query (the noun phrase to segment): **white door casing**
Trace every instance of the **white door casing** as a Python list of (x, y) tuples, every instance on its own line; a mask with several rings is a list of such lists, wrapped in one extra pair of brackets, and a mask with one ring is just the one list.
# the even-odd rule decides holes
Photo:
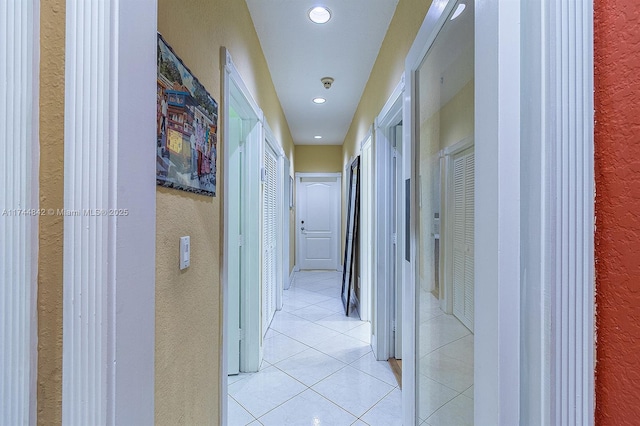
[(401, 79), (374, 122), (375, 134), (375, 168), (374, 193), (376, 197), (375, 210), (375, 218), (373, 227), (375, 242), (375, 264), (374, 273), (376, 277), (374, 316), (372, 322), (372, 348), (377, 360), (386, 360), (390, 357), (401, 359), (401, 341), (402, 337), (401, 326), (401, 297), (398, 273), (399, 256), (398, 243), (398, 223), (401, 207), (398, 197), (398, 185), (401, 179), (398, 175), (399, 169), (397, 165), (399, 154), (398, 147), (401, 143), (402, 101), (401, 97), (404, 90), (404, 80)]
[(230, 212), (237, 213), (226, 216), (227, 222), (225, 229), (229, 236), (226, 255), (227, 263), (227, 284), (228, 294), (226, 315), (227, 353), (227, 373), (231, 375), (240, 373), (240, 342), (241, 338), (240, 327), (240, 288), (242, 280), (242, 253), (243, 248), (241, 218), (243, 190), (242, 186), (244, 169), (242, 131), (243, 120), (238, 116), (228, 118), (228, 138), (225, 149), (228, 157), (228, 175), (226, 180), (229, 190), (225, 194), (225, 202)]
[(373, 192), (374, 162), (373, 138), (370, 132), (361, 145), (360, 197), (360, 205), (359, 212), (360, 218), (359, 227), (360, 257), (359, 255), (360, 271), (356, 272), (359, 277), (355, 284), (359, 287), (359, 298), (358, 302), (360, 319), (364, 321), (371, 321), (372, 290), (376, 282), (376, 278), (373, 272), (374, 261), (373, 256), (375, 247), (374, 224), (375, 201), (376, 197)]
[[(223, 105), (225, 109), (221, 115), (223, 132), (223, 169), (224, 173), (222, 199), (223, 207), (223, 258), (221, 264), (222, 310), (222, 345), (220, 385), (220, 424), (227, 424), (228, 374), (235, 368), (229, 358), (238, 356), (238, 352), (230, 350), (229, 345), (239, 341), (239, 370), (248, 372), (257, 371), (261, 361), (261, 337), (262, 327), (260, 313), (260, 231), (261, 215), (259, 203), (260, 197), (260, 178), (262, 127), (263, 114), (251, 96), (227, 49), (222, 47), (220, 51), (222, 67), (221, 72)], [(232, 136), (237, 139), (238, 148), (234, 150), (236, 143), (229, 140)], [(229, 194), (242, 188), (238, 193)], [(233, 165), (241, 166), (234, 170)], [(238, 119), (231, 120), (232, 116)]]
[(296, 173), (296, 227), (298, 254), (296, 264), (299, 269), (339, 270), (339, 251), (340, 243), (339, 234), (340, 197), (341, 173)]
[[(393, 139), (394, 146), (392, 162), (392, 176), (391, 180), (393, 189), (392, 194), (393, 218), (392, 222), (394, 225), (392, 232), (393, 238), (393, 280), (395, 283), (393, 294), (391, 298), (394, 302), (393, 310), (392, 323), (394, 332), (393, 339), (393, 354), (396, 359), (402, 359), (403, 355), (403, 284), (403, 248), (405, 245), (404, 218), (402, 191), (403, 185), (402, 172), (402, 146), (403, 128), (402, 124), (397, 124), (393, 130), (394, 134)], [(402, 108), (399, 113), (401, 118), (403, 113)]]

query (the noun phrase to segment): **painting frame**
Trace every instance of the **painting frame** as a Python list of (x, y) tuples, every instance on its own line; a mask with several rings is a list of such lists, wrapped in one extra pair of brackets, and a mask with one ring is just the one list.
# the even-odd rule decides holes
[(159, 32), (157, 38), (157, 87), (156, 178), (157, 185), (209, 196), (215, 197), (217, 184), (218, 118), (219, 114), (218, 104)]
[(358, 240), (359, 226), (360, 181), (360, 156), (357, 156), (352, 162), (349, 169), (348, 191), (347, 208), (347, 225), (345, 235), (345, 244), (341, 293), (341, 298), (346, 316), (349, 316), (354, 284), (354, 276), (353, 272), (355, 265), (357, 247), (354, 244)]

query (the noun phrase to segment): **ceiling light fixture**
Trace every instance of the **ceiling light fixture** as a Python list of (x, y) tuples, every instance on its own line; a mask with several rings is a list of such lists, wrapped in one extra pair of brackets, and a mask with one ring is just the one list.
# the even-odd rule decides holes
[(318, 24), (323, 24), (327, 22), (331, 19), (331, 13), (326, 7), (318, 6), (309, 10), (308, 15), (311, 21)]
[(322, 136), (318, 135), (314, 136), (315, 139), (322, 139)]
[(466, 7), (467, 6), (463, 3), (459, 3), (457, 7), (450, 19), (450, 20), (454, 20), (455, 19), (462, 14)]
[(317, 97), (313, 99), (313, 102), (317, 104), (322, 104), (326, 102), (326, 99), (321, 97)]

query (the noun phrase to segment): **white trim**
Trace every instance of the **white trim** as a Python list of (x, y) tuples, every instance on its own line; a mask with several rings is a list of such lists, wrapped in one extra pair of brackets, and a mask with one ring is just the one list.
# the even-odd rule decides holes
[[(395, 295), (391, 284), (395, 281), (397, 286), (401, 283), (393, 273), (392, 264), (399, 264), (397, 257), (392, 259), (393, 231), (393, 224), (391, 220), (395, 209), (397, 218), (401, 212), (401, 203), (394, 203), (391, 194), (395, 188), (391, 188), (392, 176), (392, 161), (394, 154), (389, 138), (390, 127), (395, 125), (402, 120), (402, 96), (404, 89), (404, 76), (396, 86), (374, 122), (375, 136), (375, 179), (376, 209), (374, 227), (376, 275), (374, 319), (375, 328), (372, 332), (372, 347), (377, 360), (387, 360), (394, 351), (393, 343), (392, 314), (395, 308)], [(400, 353), (393, 356), (401, 357)], [(398, 247), (396, 234), (396, 248)]]
[(296, 172), (295, 175), (296, 178), (305, 178), (326, 177), (342, 178), (342, 173), (338, 172), (334, 173), (322, 173), (302, 172)]
[(507, 2), (485, 2), (477, 5), (475, 20), (475, 152), (476, 176), (475, 279), (477, 283), (474, 296), (476, 309), (475, 320), (475, 365), (483, 368), (474, 368), (475, 424), (518, 424), (520, 407), (520, 137), (520, 56), (520, 0)]
[(39, 185), (39, 16), (40, 0), (19, 1), (0, 8), (0, 39), (7, 41), (0, 44), (0, 61), (5, 72), (0, 89), (0, 151), (4, 153), (0, 158), (0, 222), (0, 290), (0, 352), (0, 399), (3, 407), (0, 411), (0, 424), (36, 424), (37, 380), (37, 273), (38, 267)]
[[(284, 155), (281, 162), (282, 166), (283, 187), (282, 212), (282, 228), (283, 232), (282, 239), (282, 281), (281, 285), (283, 290), (289, 289), (291, 283), (290, 278), (291, 271), (290, 258), (290, 227), (291, 223), (290, 214), (291, 210), (290, 205), (290, 195), (293, 193), (291, 188), (290, 188), (292, 180), (290, 173), (290, 160)], [(282, 307), (282, 300), (279, 306), (280, 310)]]
[[(109, 362), (112, 367), (111, 376), (113, 402), (107, 420), (107, 424), (152, 424), (155, 414), (154, 398), (155, 392), (155, 316), (156, 240), (156, 144), (137, 144), (130, 141), (156, 140), (157, 49), (157, 0), (119, 0), (114, 2), (116, 35), (114, 39), (115, 57), (112, 66), (114, 72), (116, 96), (110, 116), (114, 122), (115, 150), (111, 165), (114, 182), (110, 198), (113, 206), (128, 209), (128, 216), (117, 216), (111, 222), (111, 236), (115, 237), (111, 247), (113, 263), (111, 271), (113, 275), (110, 312), (112, 329)], [(132, 395), (130, 389), (137, 389)]]
[(550, 386), (553, 379), (551, 375), (551, 290), (554, 286), (550, 281), (550, 275), (545, 272), (552, 261), (549, 257), (550, 217), (548, 213), (552, 204), (549, 195), (549, 170), (551, 163), (548, 158), (549, 142), (545, 113), (548, 92), (547, 81), (553, 71), (548, 66), (548, 43), (553, 39), (548, 33), (549, 1), (523, 3), (522, 19), (522, 98), (528, 100), (522, 103), (521, 124), (521, 186), (527, 190), (521, 192), (521, 262), (522, 278), (521, 335), (522, 353), (527, 362), (521, 366), (522, 388), (526, 388), (521, 397), (520, 424), (563, 424), (551, 419), (550, 411), (551, 397)]
[(117, 22), (114, 4), (95, 1), (68, 0), (66, 6), (66, 29), (64, 143), (64, 210), (74, 213), (64, 217), (63, 377), (62, 424), (106, 424), (112, 402), (108, 397), (109, 388), (114, 387), (113, 377), (109, 375), (109, 333), (113, 333), (109, 304), (109, 291), (114, 278), (108, 265), (112, 265), (114, 260), (112, 217), (105, 216), (82, 216), (83, 209), (99, 210), (116, 208), (110, 196), (114, 192), (115, 177), (110, 164), (117, 144), (116, 121), (109, 117), (117, 98), (112, 60), (118, 53), (113, 39), (117, 36)]
[[(68, 0), (66, 7), (65, 139), (64, 223), (63, 372), (62, 423), (70, 424), (152, 423), (154, 418), (155, 284), (155, 146), (129, 143), (132, 140), (153, 140), (156, 132), (155, 108), (156, 104), (156, 0), (129, 2), (122, 0), (109, 2)], [(97, 209), (108, 213), (95, 216)], [(139, 389), (134, 395), (131, 388)]]
[(222, 230), (223, 236), (223, 246), (220, 273), (222, 307), (223, 311), (221, 328), (222, 332), (222, 343), (220, 385), (220, 424), (227, 424), (228, 418), (228, 335), (227, 335), (229, 308), (228, 255), (230, 246), (229, 219), (231, 213), (227, 195), (229, 191), (230, 183), (229, 120), (230, 116), (229, 109), (233, 106), (244, 121), (251, 122), (251, 130), (244, 134), (246, 129), (242, 130), (242, 137), (248, 138), (244, 143), (244, 151), (246, 191), (242, 195), (245, 208), (242, 218), (244, 231), (242, 256), (246, 266), (240, 293), (242, 308), (241, 326), (245, 335), (241, 342), (240, 371), (258, 371), (261, 356), (260, 285), (260, 232), (261, 212), (259, 204), (260, 196), (260, 177), (262, 141), (265, 137), (261, 123), (265, 116), (253, 98), (236, 67), (229, 52), (225, 47), (221, 47), (220, 52), (221, 63), (222, 99), (223, 110), (221, 128), (223, 144), (223, 190), (221, 195), (223, 206)]
[(471, 136), (455, 143), (454, 144), (443, 149), (442, 152), (444, 156), (451, 156), (456, 154), (474, 145), (474, 140)]
[(373, 271), (374, 251), (376, 247), (374, 225), (376, 201), (376, 195), (374, 191), (375, 165), (375, 158), (373, 136), (373, 128), (371, 127), (366, 136), (361, 142), (360, 178), (359, 182), (360, 186), (359, 229), (359, 268), (359, 279), (358, 284), (360, 288), (358, 304), (360, 319), (364, 321), (371, 321), (371, 296), (376, 285), (376, 276)]
[(371, 142), (374, 128), (372, 124), (368, 130), (364, 137), (361, 140), (359, 145), (360, 151), (361, 152), (364, 147)]
[(549, 182), (548, 193), (549, 208), (546, 214), (548, 225), (546, 232), (549, 252), (546, 271), (551, 297), (551, 393), (550, 422), (556, 424), (593, 424), (595, 404), (594, 380), (595, 360), (594, 301), (595, 297), (594, 248), (594, 146), (593, 135), (594, 115), (593, 92), (593, 1), (576, 2), (563, 0), (548, 3), (549, 34), (545, 44), (548, 56), (547, 106), (545, 121), (548, 139), (545, 153)]

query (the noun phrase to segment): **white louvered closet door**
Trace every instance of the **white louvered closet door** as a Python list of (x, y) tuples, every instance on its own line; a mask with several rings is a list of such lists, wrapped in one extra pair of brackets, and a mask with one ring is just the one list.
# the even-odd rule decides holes
[(453, 313), (462, 323), (472, 331), (474, 327), (474, 194), (474, 160), (473, 147), (455, 156), (453, 162), (453, 273)]
[(263, 324), (263, 336), (265, 335), (273, 318), (276, 308), (276, 302), (277, 274), (276, 269), (278, 260), (277, 255), (277, 176), (278, 167), (276, 155), (270, 147), (266, 144), (264, 154), (264, 159), (265, 177), (263, 185), (263, 236), (262, 240), (263, 254), (262, 298)]

